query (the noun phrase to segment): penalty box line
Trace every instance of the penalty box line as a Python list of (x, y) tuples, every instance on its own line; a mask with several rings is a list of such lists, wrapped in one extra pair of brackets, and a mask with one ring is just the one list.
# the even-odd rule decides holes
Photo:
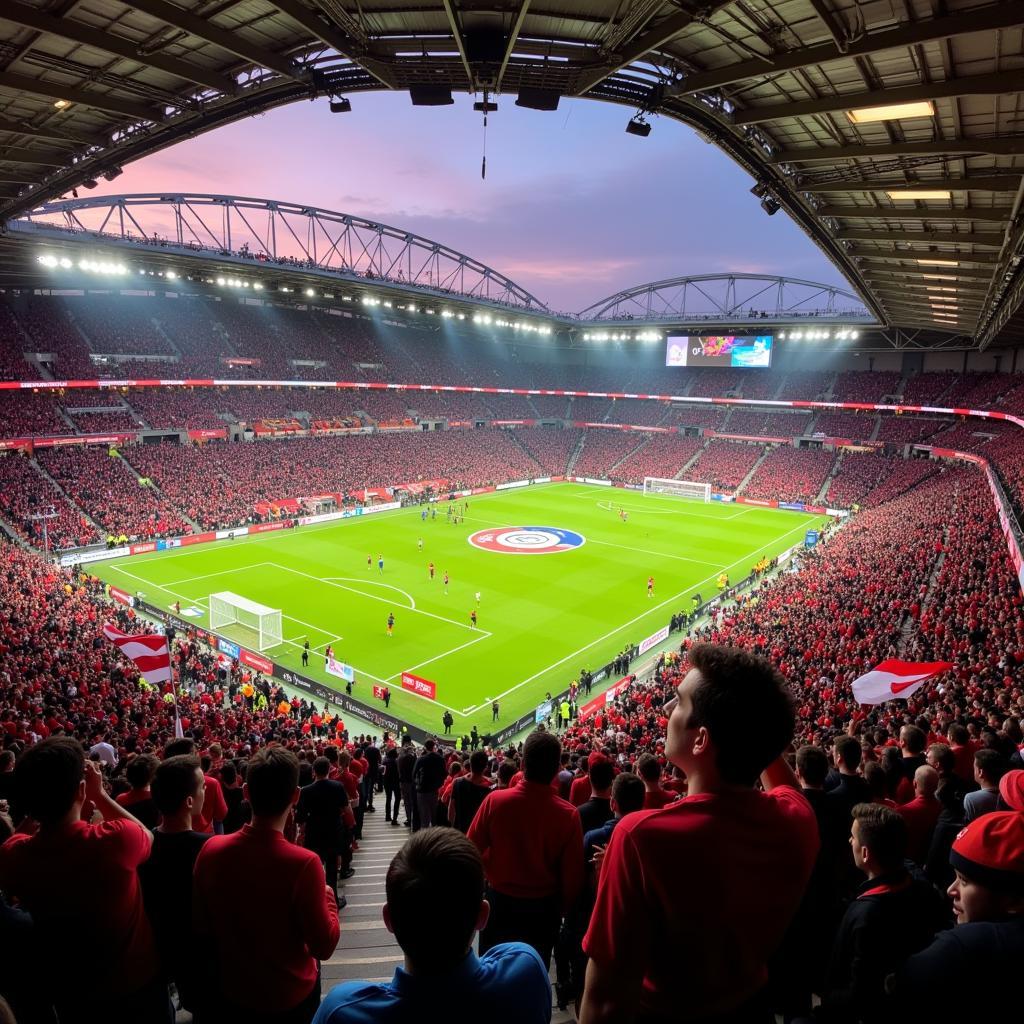
[[(692, 585), (594, 640), (503, 692), (493, 699), (501, 699), (583, 653), (598, 644), (627, 628), (650, 614), (678, 601), (690, 590), (694, 590), (716, 579), (717, 573), (697, 583)], [(806, 522), (769, 542), (754, 549), (724, 569), (730, 569), (746, 561), (759, 552), (793, 534), (806, 529)], [(485, 702), (470, 709), (468, 714), (472, 714), (487, 706)]]
[[(117, 565), (111, 565), (112, 568), (149, 587), (155, 587), (181, 600), (198, 605), (208, 612), (208, 603), (200, 598), (193, 598), (135, 574)], [(344, 638), (340, 636), (331, 637), (330, 632), (318, 626), (282, 613), (282, 618), (314, 630), (328, 637), (327, 643), (311, 647), (311, 650), (320, 650), (325, 649), (328, 643), (341, 642)], [(476, 631), (481, 634), (468, 642), (404, 671), (410, 671), (439, 659), (480, 641), (488, 638), (494, 634), (487, 631)], [(386, 679), (375, 675), (352, 664), (353, 670), (359, 675), (386, 686), (395, 680), (401, 678), (402, 672)], [(429, 701), (430, 705), (460, 714), (464, 713), (443, 703), (412, 691), (403, 690), (403, 692), (423, 700)], [(302, 645), (292, 640), (282, 638), (282, 642), (299, 650), (303, 649)], [(248, 566), (232, 570), (227, 570), (223, 572), (239, 572), (256, 566)], [(272, 563), (260, 563), (260, 565), (273, 565), (278, 568), (286, 568)], [(223, 573), (207, 574), (199, 578), (205, 578), (209, 575), (222, 575)], [(176, 585), (181, 585), (188, 580), (175, 581)], [(354, 591), (361, 596), (368, 596), (358, 591)], [(416, 609), (422, 614), (432, 614)], [(431, 616), (437, 618), (441, 617)]]
[[(120, 566), (112, 565), (113, 569), (124, 574), (149, 587), (154, 587), (174, 596), (180, 600), (199, 606), (209, 613), (208, 601), (199, 598), (191, 597), (173, 589), (169, 586), (141, 577)], [(327, 643), (311, 646), (311, 650), (318, 650), (325, 649), (327, 645), (344, 640), (343, 636), (332, 636), (331, 631), (286, 614), (282, 613), (282, 618), (322, 634), (328, 638)], [(208, 578), (209, 575), (221, 575), (227, 572), (241, 572), (257, 566), (249, 566), (214, 574), (206, 574), (195, 579)], [(282, 638), (283, 643), (302, 649), (302, 645), (290, 640)], [(175, 586), (189, 582), (189, 580), (174, 581)], [(258, 563), (263, 566), (270, 563)]]

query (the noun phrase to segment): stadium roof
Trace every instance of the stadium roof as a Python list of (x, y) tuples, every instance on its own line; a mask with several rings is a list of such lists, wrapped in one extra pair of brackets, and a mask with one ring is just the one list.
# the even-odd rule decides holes
[(979, 345), (1024, 341), (1024, 276), (1018, 267), (1024, 250), (1024, 133), (1019, 128), (1024, 72), (1020, 62), (1024, 6), (1019, 0), (901, 0), (891, 3), (850, 0), (771, 0), (693, 3), (688, 0), (517, 0), (513, 5), (480, 0), (176, 0), (5, 0), (0, 9), (0, 218), (8, 219), (103, 176), (113, 179), (125, 163), (223, 124), (300, 99), (341, 98), (369, 89), (414, 90), (416, 102), (442, 102), (450, 89), (495, 97), (517, 94), (519, 104), (550, 109), (561, 96), (583, 96), (624, 104), (641, 117), (662, 114), (692, 126), (752, 173), (767, 210), (782, 207), (809, 233), (884, 323), (971, 333)]

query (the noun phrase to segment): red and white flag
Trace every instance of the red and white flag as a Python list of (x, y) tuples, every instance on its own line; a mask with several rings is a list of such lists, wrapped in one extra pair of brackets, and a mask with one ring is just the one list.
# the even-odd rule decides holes
[(899, 659), (888, 659), (854, 681), (852, 687), (854, 696), (861, 705), (876, 705), (890, 700), (908, 698), (922, 686), (927, 679), (953, 667), (952, 663), (942, 662), (916, 663), (903, 661)]
[(103, 626), (103, 635), (118, 647), (125, 656), (134, 662), (144, 679), (153, 686), (161, 686), (171, 680), (171, 662), (168, 642), (166, 636), (159, 634), (149, 634), (129, 635), (108, 623)]

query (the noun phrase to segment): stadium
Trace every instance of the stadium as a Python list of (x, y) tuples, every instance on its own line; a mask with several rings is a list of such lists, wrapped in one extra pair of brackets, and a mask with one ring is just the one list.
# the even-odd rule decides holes
[[(1024, 3), (684, 2), (405, 5), (307, 0), (8, 0), (0, 23), (0, 949), (0, 1021), (311, 1024), (477, 1015), (508, 1021), (746, 1024), (993, 1018), (1012, 996), (976, 990), (981, 967), (1006, 971), (1024, 955), (1024, 356), (1024, 183), (1019, 119)], [(437, 217), (303, 196), (278, 129), (309, 100), (333, 127), (390, 101), (402, 132), (430, 108), (459, 107), (488, 133), (508, 110), (556, 140), (581, 98), (621, 117), (638, 177), (616, 193), (636, 214), (722, 203), (722, 250), (692, 238), (668, 256), (688, 269), (629, 280), (640, 254), (573, 270), (556, 204), (524, 187), (507, 202), (544, 209), (553, 238), (485, 238), (454, 210)], [(177, 161), (181, 187), (120, 190), (162, 154), (253, 126), (266, 114), (265, 167)], [(723, 169), (704, 194), (645, 195), (638, 148), (673, 132), (694, 168), (708, 148)], [(799, 275), (785, 245), (751, 260), (746, 218), (796, 231), (824, 271)], [(337, 154), (313, 138), (303, 158), (320, 175)], [(539, 297), (569, 281), (587, 304)]]

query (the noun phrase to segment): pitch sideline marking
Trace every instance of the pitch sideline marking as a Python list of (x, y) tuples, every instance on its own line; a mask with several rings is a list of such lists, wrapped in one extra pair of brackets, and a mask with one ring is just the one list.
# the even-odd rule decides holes
[(410, 610), (417, 610), (415, 600), (412, 595), (398, 587), (388, 584), (372, 580), (364, 580), (358, 577), (324, 577), (322, 582), (341, 581), (345, 581), (387, 588), (401, 594), (409, 600), (410, 604)]
[(248, 569), (270, 564), (266, 562), (259, 562), (247, 566), (232, 568), (178, 580), (172, 580), (167, 583), (167, 587), (177, 586), (216, 576), (244, 571)]
[[(543, 669), (500, 694), (495, 699), (504, 698), (518, 689), (579, 655), (633, 624), (649, 614), (677, 601), (689, 591), (694, 590), (717, 578), (717, 574), (713, 574), (707, 578), (688, 587), (628, 621), (616, 627), (604, 635), (591, 641), (584, 646)], [(808, 524), (804, 523), (766, 544), (754, 549), (725, 568), (730, 569), (746, 561), (754, 554), (801, 530), (805, 530)], [(470, 715), (487, 706), (484, 702), (470, 709)]]

